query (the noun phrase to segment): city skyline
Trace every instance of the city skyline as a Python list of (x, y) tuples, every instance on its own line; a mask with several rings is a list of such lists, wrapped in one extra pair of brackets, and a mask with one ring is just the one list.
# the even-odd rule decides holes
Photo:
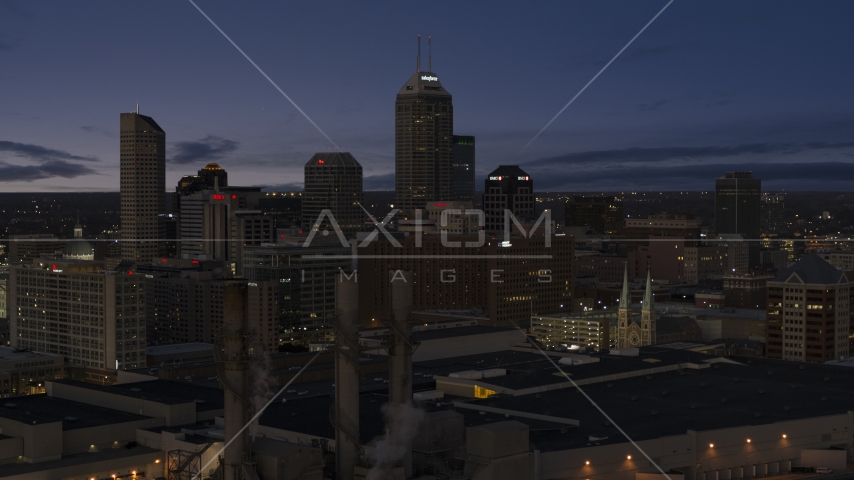
[[(478, 137), (477, 186), (498, 164), (518, 164), (537, 179), (538, 191), (619, 190), (712, 190), (714, 178), (732, 170), (753, 170), (768, 190), (846, 190), (854, 165), (850, 160), (854, 143), (849, 141), (851, 97), (845, 94), (852, 67), (841, 61), (850, 35), (843, 23), (852, 6), (841, 2), (807, 6), (796, 2), (723, 3), (720, 8), (675, 1), (529, 149), (516, 153), (665, 3), (608, 5), (578, 4), (518, 8), (503, 3), (488, 12), (474, 6), (457, 6), (454, 15), (390, 4), (375, 13), (347, 7), (255, 5), (238, 7), (207, 1), (200, 5), (341, 148), (356, 155), (365, 168), (365, 190), (394, 189), (394, 96), (405, 76), (415, 70), (416, 34), (433, 37), (433, 69), (455, 97), (455, 131)], [(0, 110), (0, 189), (7, 192), (119, 190), (116, 113), (135, 111), (154, 117), (168, 133), (166, 186), (214, 161), (233, 173), (233, 183), (295, 190), (302, 187), (302, 164), (330, 144), (187, 2), (162, 3), (163, 8), (139, 9), (132, 5), (42, 6), (11, 2), (0, 7), (0, 61), (9, 66), (0, 76), (9, 95)], [(335, 31), (321, 30), (299, 18), (320, 18), (341, 24)], [(132, 32), (145, 32), (149, 46), (140, 48)]]

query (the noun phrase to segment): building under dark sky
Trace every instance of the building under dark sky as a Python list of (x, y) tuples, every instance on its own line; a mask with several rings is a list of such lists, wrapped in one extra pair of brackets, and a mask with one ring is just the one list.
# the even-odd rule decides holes
[[(323, 210), (330, 210), (340, 229), (346, 234), (351, 234), (360, 230), (367, 216), (359, 205), (364, 203), (362, 166), (349, 151), (339, 153), (317, 153), (305, 164), (305, 190), (302, 202), (302, 229), (307, 232), (313, 228), (315, 223), (321, 216)], [(329, 217), (324, 217), (319, 227), (320, 231), (331, 227)]]
[(501, 165), (487, 176), (485, 183), (483, 207), (485, 215), (485, 230), (489, 232), (503, 232), (505, 228), (505, 210), (509, 210), (519, 221), (530, 221), (534, 219), (535, 209), (535, 200), (533, 192), (533, 182), (530, 176), (518, 166), (512, 165)]
[(453, 199), (457, 201), (466, 201), (473, 202), (474, 198), (475, 184), (475, 136), (469, 136), (453, 135), (453, 180)]
[(437, 75), (431, 71), (431, 60), (428, 60), (428, 71), (421, 71), (420, 40), (416, 71), (399, 91), (395, 105), (395, 187), (396, 193), (395, 208), (401, 208), (401, 218), (411, 217), (416, 209), (425, 209), (427, 202), (452, 200), (453, 194), (453, 107), (451, 94), (444, 89)]
[(604, 197), (591, 197), (575, 196), (572, 202), (567, 201), (565, 207), (565, 226), (588, 226), (593, 230), (599, 233), (609, 235), (618, 235), (624, 232), (624, 221), (623, 203), (620, 198), (608, 196)]
[(760, 216), (761, 180), (752, 177), (752, 172), (727, 172), (724, 177), (720, 177), (716, 181), (715, 214), (715, 234), (739, 234), (745, 239), (758, 239), (760, 234)]
[(122, 259), (137, 262), (147, 262), (159, 256), (159, 240), (165, 236), (158, 215), (166, 211), (165, 198), (165, 131), (150, 117), (136, 113), (121, 113), (120, 118), (120, 174)]

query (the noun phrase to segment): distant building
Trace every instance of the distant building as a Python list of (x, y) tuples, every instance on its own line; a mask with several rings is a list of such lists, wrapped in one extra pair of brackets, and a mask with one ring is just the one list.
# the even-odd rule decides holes
[[(453, 109), (452, 96), (442, 85), (436, 73), (421, 70), (420, 51), (416, 71), (398, 92), (395, 104), (395, 208), (401, 209), (400, 219), (412, 218), (416, 209), (424, 209), (428, 202), (453, 200), (453, 157), (454, 151), (453, 130)], [(428, 62), (428, 70), (432, 69)]]
[(9, 246), (8, 262), (10, 266), (32, 263), (32, 260), (40, 258), (42, 254), (61, 254), (68, 240), (64, 239), (58, 239), (54, 234), (34, 234), (30, 235), (10, 235)]
[(848, 357), (850, 353), (849, 342), (852, 314), (850, 310), (851, 295), (851, 283), (844, 272), (837, 269), (815, 254), (810, 254), (790, 267), (782, 271), (771, 281), (767, 281), (767, 357), (786, 360), (813, 362), (822, 362)]
[(81, 366), (114, 371), (145, 366), (145, 347), (146, 343), (144, 277), (131, 271), (105, 271), (102, 262), (71, 260), (48, 260), (43, 262), (35, 261), (30, 265), (17, 266), (10, 269), (10, 299), (12, 347), (62, 355), (73, 366)]
[(788, 266), (788, 262), (789, 252), (782, 250), (763, 250), (759, 252), (760, 258), (760, 266), (766, 269), (777, 270), (785, 268)]
[(64, 358), (58, 355), (29, 351), (19, 351), (3, 344), (0, 347), (0, 398), (31, 394), (44, 393), (45, 381), (65, 378)]
[[(314, 229), (320, 231), (333, 229), (332, 219), (321, 214), (325, 210), (330, 211), (340, 230), (350, 237), (362, 229), (367, 215), (363, 209), (364, 200), (362, 167), (350, 152), (337, 152), (335, 153), (317, 153), (305, 164), (305, 191), (302, 202), (302, 228), (306, 233)], [(317, 221), (322, 222), (315, 227)]]
[(172, 213), (179, 213), (181, 210), (181, 199), (186, 196), (206, 190), (213, 190), (219, 188), (224, 188), (228, 186), (228, 179), (227, 172), (215, 163), (210, 163), (198, 171), (197, 175), (185, 175), (179, 181), (176, 187), (175, 193), (172, 198), (173, 202)]
[(622, 200), (616, 197), (589, 197), (575, 196), (571, 202), (567, 200), (565, 207), (565, 226), (588, 226), (598, 233), (610, 235), (621, 235), (624, 230), (624, 217)]
[(707, 245), (690, 246), (685, 248), (683, 273), (684, 271), (684, 281), (691, 283), (695, 283), (701, 280), (709, 278), (719, 278), (726, 272), (727, 264), (727, 249), (725, 245), (712, 243)]
[(617, 312), (600, 311), (600, 312), (588, 312), (559, 316), (536, 316), (531, 318), (531, 335), (546, 346), (553, 347), (575, 347), (582, 350), (588, 349), (595, 351), (611, 349), (610, 328), (611, 319), (616, 318)]
[(331, 325), (335, 315), (335, 298), (336, 280), (341, 270), (350, 268), (352, 261), (349, 257), (351, 252), (349, 247), (343, 247), (339, 244), (304, 246), (297, 244), (278, 244), (274, 245), (248, 246), (244, 249), (244, 275), (250, 282), (272, 282), (278, 285), (277, 310), (276, 314), (278, 330), (284, 340), (288, 341), (297, 334), (297, 329)]
[(624, 272), (623, 286), (618, 309), (618, 320), (616, 340), (616, 348), (632, 348), (656, 344), (657, 334), (656, 326), (657, 314), (654, 308), (654, 300), (652, 286), (651, 275), (648, 270), (644, 297), (641, 303), (641, 311), (639, 316), (633, 313), (631, 306), (631, 298), (629, 293), (628, 274), (627, 268)]
[(63, 249), (63, 253), (62, 255), (64, 259), (83, 260), (95, 260), (95, 250), (92, 244), (83, 238), (83, 229), (79, 219), (74, 228), (74, 239), (68, 242)]
[(656, 321), (656, 344), (665, 344), (675, 342), (699, 342), (702, 338), (702, 331), (696, 320), (690, 316), (682, 315), (660, 315)]
[(473, 202), (475, 190), (475, 136), (469, 136), (453, 135), (453, 200), (465, 202)]
[[(632, 250), (638, 246), (649, 245), (649, 237), (678, 237), (690, 241), (700, 240), (701, 234), (701, 221), (690, 214), (672, 215), (665, 213), (650, 215), (645, 219), (635, 218), (625, 218), (625, 234), (627, 250)], [(693, 242), (688, 242), (686, 246), (693, 246)]]
[(854, 271), (854, 251), (846, 251), (838, 250), (836, 251), (824, 252), (819, 254), (822, 258), (836, 268), (845, 271)]
[[(424, 235), (419, 245), (413, 234), (400, 240), (400, 249), (387, 241), (375, 241), (359, 250), (358, 278), (360, 299), (360, 315), (365, 326), (379, 326), (389, 316), (389, 270), (412, 270), (414, 274), (414, 310), (471, 310), (479, 308), (485, 311), (491, 323), (506, 326), (525, 321), (533, 316), (568, 313), (572, 311), (572, 282), (573, 245), (572, 236), (554, 236), (547, 248), (543, 235), (526, 238), (514, 237), (508, 242), (488, 237), (484, 245), (477, 247), (478, 239), (478, 235), (449, 237), (449, 242), (460, 242), (458, 247), (443, 245), (439, 235)], [(520, 261), (519, 255), (531, 256)]]
[(759, 240), (761, 232), (761, 180), (753, 177), (751, 172), (727, 172), (724, 177), (720, 177), (716, 181), (715, 210), (715, 235), (734, 234), (739, 235), (748, 242), (749, 259), (748, 266), (758, 265), (759, 259)]
[(120, 167), (122, 259), (133, 262), (147, 262), (161, 255), (159, 241), (165, 238), (159, 219), (159, 214), (166, 213), (165, 192), (165, 132), (152, 118), (134, 113), (121, 113), (120, 118)]
[(725, 306), (729, 308), (760, 309), (764, 309), (767, 295), (767, 282), (773, 279), (774, 275), (725, 275), (723, 278), (723, 290), (725, 294)]
[(785, 222), (784, 211), (785, 195), (779, 194), (763, 193), (761, 196), (760, 221), (760, 229), (762, 234), (769, 235), (779, 234), (783, 233), (787, 230)]
[[(485, 231), (500, 233), (505, 231), (505, 211), (508, 211), (522, 223), (535, 221), (535, 199), (533, 189), (533, 181), (529, 175), (516, 165), (501, 165), (487, 176), (485, 183), (483, 202), (483, 208), (485, 215)], [(508, 229), (513, 230), (514, 225), (510, 224)]]

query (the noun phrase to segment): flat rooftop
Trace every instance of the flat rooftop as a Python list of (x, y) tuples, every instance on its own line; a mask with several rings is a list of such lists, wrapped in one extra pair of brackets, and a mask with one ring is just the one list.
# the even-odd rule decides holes
[(224, 404), (223, 390), (217, 388), (190, 383), (159, 380), (154, 380), (105, 386), (72, 380), (58, 380), (53, 383), (72, 385), (90, 390), (101, 391), (134, 398), (149, 400), (169, 405), (191, 402), (196, 402), (196, 412), (222, 409)]
[(11, 361), (34, 360), (38, 360), (62, 358), (61, 356), (47, 353), (27, 351), (17, 351), (14, 348), (6, 346), (0, 346), (0, 362)]
[[(78, 467), (85, 468), (85, 466), (95, 462), (114, 461), (126, 459), (129, 464), (137, 463), (132, 458), (138, 456), (163, 454), (159, 450), (140, 445), (130, 448), (117, 448), (105, 449), (92, 453), (84, 453), (69, 455), (64, 455), (62, 459), (35, 463), (12, 463), (0, 465), (0, 478), (21, 475), (33, 475), (48, 470)], [(161, 472), (139, 472), (140, 475), (145, 474), (149, 477), (159, 477)]]
[(94, 427), (147, 419), (152, 417), (119, 411), (54, 397), (50, 397), (45, 394), (12, 397), (0, 400), (0, 417), (32, 425), (62, 422), (62, 430), (70, 430)]
[[(422, 341), (468, 336), (488, 334), (510, 331), (515, 331), (518, 329), (511, 327), (501, 327), (478, 325), (455, 327), (416, 331), (412, 333), (412, 337), (413, 341)], [(527, 339), (520, 331), (519, 336), (519, 342), (524, 343)]]
[[(842, 414), (851, 410), (851, 386), (854, 381), (854, 370), (843, 367), (780, 361), (754, 357), (727, 357), (742, 364), (720, 362), (703, 369), (684, 369), (587, 385), (580, 387), (635, 441), (686, 433), (688, 429), (700, 431)], [(482, 400), (467, 399), (464, 403), (579, 420), (580, 426), (568, 428), (565, 433), (545, 432), (532, 436), (532, 443), (545, 452), (594, 445), (628, 442), (576, 388), (540, 392), (537, 396), (495, 396)], [(565, 368), (572, 372), (581, 365)], [(590, 436), (601, 439), (592, 442)]]

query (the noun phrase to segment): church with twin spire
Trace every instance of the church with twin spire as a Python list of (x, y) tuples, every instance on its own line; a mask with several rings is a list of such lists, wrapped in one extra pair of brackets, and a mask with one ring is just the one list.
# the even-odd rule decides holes
[(654, 306), (651, 275), (648, 268), (645, 292), (642, 301), (640, 314), (632, 310), (630, 292), (627, 268), (624, 272), (624, 278), (618, 311), (617, 348), (628, 348), (652, 345), (656, 343), (656, 314)]

